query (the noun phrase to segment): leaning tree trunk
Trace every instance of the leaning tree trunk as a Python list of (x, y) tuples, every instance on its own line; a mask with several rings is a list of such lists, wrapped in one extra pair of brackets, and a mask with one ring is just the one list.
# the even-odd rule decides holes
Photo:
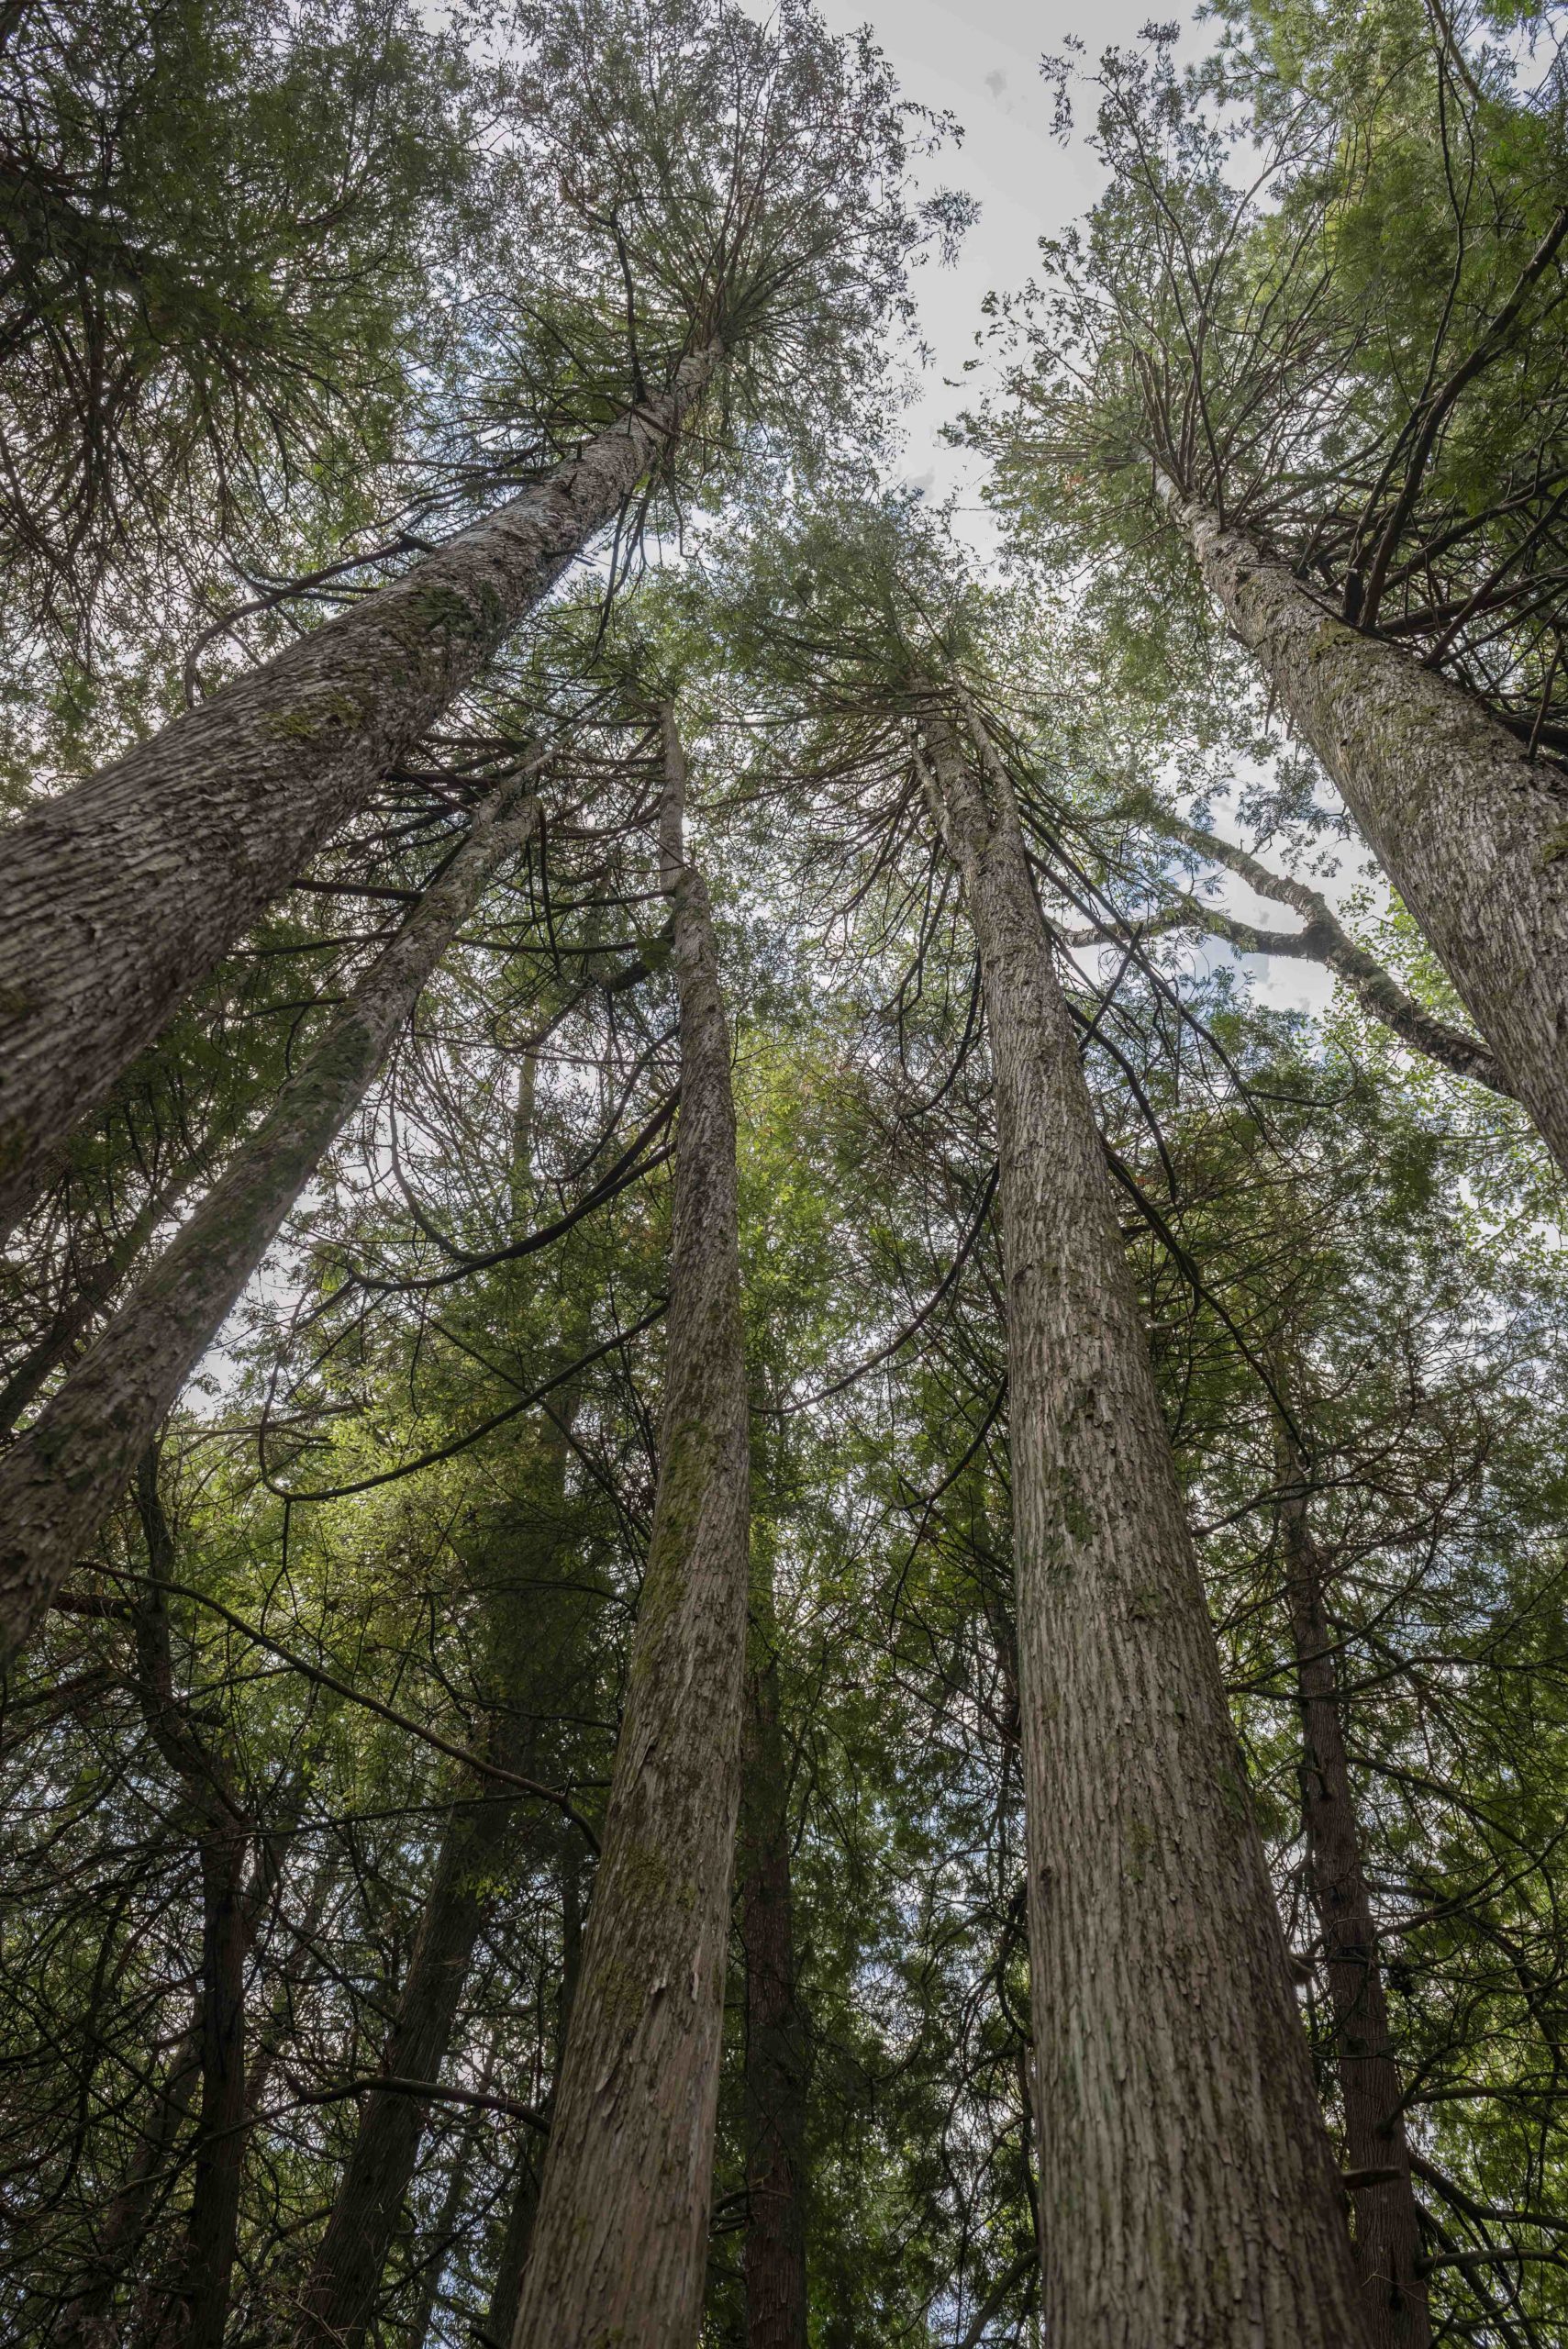
[(1357, 2288), (1335, 2172), (1285, 1967), (1284, 1947), (1080, 1058), (1036, 897), (1008, 778), (994, 755), (977, 768), (940, 706), (922, 723), (929, 786), (977, 938), (995, 1076), (1006, 1297), (1021, 1714), (1047, 2336), (1066, 2348), (1342, 2349), (1362, 2340)]
[(1503, 1074), (1562, 1166), (1568, 1170), (1568, 817), (1562, 791), (1477, 700), (1406, 651), (1328, 613), (1284, 564), (1160, 475), (1162, 495), (1191, 544), (1206, 584), (1262, 669), (1273, 696), (1297, 734), (1317, 753), (1496, 1055)]
[(705, 2277), (740, 1766), (747, 1606), (748, 1412), (740, 1301), (735, 1135), (728, 1047), (705, 886), (681, 847), (684, 758), (665, 712), (666, 789), (661, 839), (663, 885), (673, 894), (682, 1058), (664, 1395), (653, 1525), (584, 1956), (514, 2338), (515, 2349), (679, 2349), (697, 2339)]
[(807, 2054), (795, 1975), (786, 1765), (780, 1711), (771, 1572), (764, 1553), (753, 1579), (753, 1603), (740, 1823), (740, 1930), (745, 1960), (745, 2114), (747, 2210), (744, 2269), (748, 2349), (806, 2349), (808, 2314), (803, 2197), (805, 2179)]
[(1335, 2055), (1344, 2114), (1346, 2158), (1353, 2186), (1354, 2244), (1371, 2349), (1428, 2349), (1431, 2338), (1428, 2290), (1420, 2271), (1423, 2246), (1403, 2115), (1402, 2086), (1392, 2043), (1385, 1985), (1344, 1737), (1334, 1644), (1326, 1608), (1324, 1564), (1310, 1526), (1307, 1465), (1281, 1432), (1279, 1516), (1303, 1734), (1302, 1798), (1311, 1894), (1319, 1922), (1333, 2021)]
[(469, 836), (419, 899), (407, 923), (284, 1087), (271, 1111), (159, 1260), (150, 1267), (66, 1382), (0, 1463), (0, 1661), (29, 1638), (84, 1543), (91, 1538), (278, 1230), (300, 1188), (360, 1099), (403, 1020), (498, 863), (529, 837), (538, 819), (538, 801), (523, 796), (521, 783), (505, 787), (476, 817)]
[(105, 1097), (119, 1072), (160, 1032), (177, 1006), (488, 661), (498, 645), (642, 480), (700, 396), (719, 354), (712, 345), (684, 359), (668, 392), (628, 412), (551, 473), (339, 617), (307, 634), (75, 790), (39, 806), (6, 833), (0, 857), (0, 1232), (25, 1206), (51, 1144)]

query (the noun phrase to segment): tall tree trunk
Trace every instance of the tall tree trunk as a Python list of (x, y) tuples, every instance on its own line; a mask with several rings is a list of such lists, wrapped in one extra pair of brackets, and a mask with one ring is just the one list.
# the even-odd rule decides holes
[(192, 2188), (179, 2278), (153, 2337), (172, 2349), (221, 2349), (238, 2234), (246, 2120), (244, 1973), (260, 1912), (247, 1902), (245, 1878), (251, 1826), (233, 1789), (229, 1769), (186, 1700), (175, 1694), (165, 1593), (175, 1564), (175, 1542), (160, 1489), (158, 1454), (150, 1445), (139, 1461), (136, 1493), (148, 1548), (150, 1578), (134, 1617), (138, 1692), (152, 1738), (179, 1776), (197, 1820), (202, 1894), (202, 1987), (195, 2028), (199, 2041), (201, 2086)]
[[(449, 1813), (394, 2024), (382, 2052), (382, 2070), (390, 2078), (438, 2083), (448, 2055), (477, 1942), (516, 1852), (517, 1804), (476, 1782)], [(366, 2095), (352, 2150), (305, 2293), (299, 2342), (313, 2349), (360, 2349), (372, 2321), (384, 2273), (412, 2180), (428, 2114), (416, 2095), (372, 2090)], [(487, 1672), (508, 1703), (487, 1743), (489, 1757), (503, 1768), (522, 1771), (530, 1759), (534, 1726), (523, 1704), (528, 1626), (526, 1617), (534, 1585), (550, 1580), (552, 1561), (562, 1542), (567, 1446), (551, 1425), (541, 1445), (540, 1484), (532, 1500), (525, 1558), (510, 1562), (505, 1583), (489, 1602)]]
[(202, 2089), (197, 2128), (192, 2200), (187, 2219), (183, 2278), (161, 2340), (185, 2349), (222, 2349), (237, 2244), (246, 2133), (245, 1972), (249, 1945), (243, 1893), (247, 1841), (242, 1821), (229, 1821), (227, 1832), (218, 1828), (204, 1835), (201, 1853), (203, 1894)]
[[(539, 2172), (531, 2147), (526, 2139), (519, 2145), (510, 2202), (484, 2330), (481, 2338), (482, 2349), (510, 2349), (539, 2203)], [(562, 1972), (558, 1994), (553, 2077), (546, 2110), (553, 2113), (564, 2046), (581, 1970), (583, 1938), (583, 1866), (581, 1851), (573, 1844), (564, 1850), (562, 1862)]]
[[(434, 2314), (446, 2260), (458, 2237), (473, 2161), (485, 2123), (484, 2115), (475, 2110), (462, 2127), (446, 2188), (432, 2224), (430, 2247), (425, 2256), (423, 2278), (415, 2310), (406, 2329), (407, 2349), (423, 2349)], [(492, 2041), (478, 2081), (481, 2092), (488, 2092), (494, 2074), (495, 2045)]]
[(667, 710), (662, 879), (673, 895), (682, 1059), (663, 1408), (654, 1519), (583, 1963), (515, 2333), (515, 2349), (681, 2349), (697, 2339), (705, 2275), (740, 1771), (747, 1608), (748, 1409), (740, 1301), (735, 1135), (728, 1046), (706, 891), (681, 842), (685, 761)]
[(1139, 2349), (1176, 2342), (1224, 2349), (1342, 2349), (1362, 2340), (1357, 2288), (1334, 2169), (1284, 1963), (1282, 1940), (1079, 1054), (1034, 890), (1010, 785), (998, 759), (965, 747), (940, 704), (921, 722), (931, 791), (978, 943), (995, 1089), (1006, 1297), (1023, 1765), (1047, 2337), (1074, 2349)]
[(1308, 1469), (1283, 1430), (1279, 1438), (1280, 1523), (1303, 1735), (1302, 1798), (1311, 1892), (1321, 1932), (1345, 2126), (1346, 2158), (1351, 2174), (1382, 2174), (1378, 2183), (1357, 2184), (1353, 2196), (1354, 2242), (1371, 2349), (1428, 2349), (1431, 2337), (1427, 2288), (1418, 2269), (1423, 2249), (1403, 2117), (1401, 2081), (1392, 2045), (1385, 1992), (1345, 1743), (1334, 1644), (1326, 1606), (1324, 1564), (1310, 1526)]
[(712, 345), (684, 359), (670, 389), (603, 429), (573, 458), (388, 584), (228, 685), (82, 786), (39, 806), (6, 832), (0, 864), (0, 1232), (27, 1203), (47, 1151), (78, 1119), (101, 1104), (120, 1071), (160, 1032), (176, 1008), (488, 661), (498, 645), (642, 480), (701, 395), (719, 354)]
[[(113, 2309), (116, 2286), (137, 2272), (144, 2242), (161, 2196), (174, 2171), (177, 2146), (204, 2076), (205, 2015), (201, 2006), (173, 2047), (123, 2182), (108, 2199), (93, 2256), (61, 2303), (61, 2314), (49, 2337), (55, 2349), (106, 2349), (116, 2335)], [(295, 1805), (293, 1798), (284, 1802), (283, 1826), (264, 1838), (242, 1896), (242, 1963), (248, 1961), (278, 1881)], [(272, 2048), (264, 2046), (247, 2077), (245, 2112), (252, 2116), (262, 2101)], [(307, 1905), (307, 1918), (317, 1919), (328, 1883), (328, 1870), (320, 1868)], [(307, 1781), (301, 1775), (295, 1782), (295, 1798), (303, 1796)], [(206, 1951), (204, 1898), (204, 1977)]]
[(1272, 694), (1296, 733), (1316, 752), (1438, 957), (1515, 1092), (1560, 1163), (1568, 1171), (1568, 831), (1562, 791), (1479, 702), (1407, 652), (1328, 613), (1284, 565), (1161, 476), (1162, 494), (1194, 550), (1204, 582), (1262, 669)]
[(0, 1462), (0, 1660), (24, 1644), (173, 1403), (189, 1371), (214, 1337), (317, 1163), (356, 1106), (400, 1026), (497, 864), (530, 836), (539, 807), (516, 783), (503, 788), (477, 815), (467, 839), (422, 896), (401, 933), (378, 958), (354, 996), (282, 1088), (275, 1104), (172, 1242), (127, 1298), (72, 1375)]
[(773, 1596), (766, 1541), (759, 1538), (753, 1603), (740, 1823), (740, 1911), (745, 1965), (745, 2116), (748, 2216), (744, 2259), (748, 2349), (806, 2349), (808, 2314), (803, 2201), (808, 2054), (795, 1980), (786, 1759), (780, 1716)]

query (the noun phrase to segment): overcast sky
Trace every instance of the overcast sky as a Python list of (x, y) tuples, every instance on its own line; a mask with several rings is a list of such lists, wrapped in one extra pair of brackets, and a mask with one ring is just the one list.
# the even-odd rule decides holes
[(908, 475), (940, 496), (969, 477), (972, 470), (961, 454), (940, 448), (939, 428), (976, 389), (973, 376), (960, 391), (945, 386), (972, 354), (985, 293), (1017, 288), (1034, 270), (1039, 238), (1060, 230), (1092, 203), (1099, 184), (1095, 160), (1081, 131), (1064, 147), (1051, 137), (1051, 97), (1039, 72), (1041, 54), (1061, 50), (1064, 37), (1077, 31), (1095, 57), (1108, 44), (1132, 40), (1151, 14), (1151, 0), (1100, 0), (1088, 24), (1083, 9), (1058, 0), (970, 0), (962, 6), (929, 0), (819, 0), (821, 14), (836, 31), (869, 23), (908, 97), (939, 112), (950, 110), (965, 129), (962, 147), (949, 148), (927, 168), (930, 184), (961, 185), (983, 208), (954, 270), (922, 270), (919, 287), (924, 333), (937, 357), (918, 408), (909, 420)]

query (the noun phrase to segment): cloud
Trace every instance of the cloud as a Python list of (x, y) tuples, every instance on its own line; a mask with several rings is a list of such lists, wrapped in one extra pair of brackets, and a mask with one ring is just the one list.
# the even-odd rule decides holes
[(991, 92), (994, 97), (1000, 99), (1006, 88), (1006, 74), (1000, 69), (995, 69), (984, 77), (984, 84)]

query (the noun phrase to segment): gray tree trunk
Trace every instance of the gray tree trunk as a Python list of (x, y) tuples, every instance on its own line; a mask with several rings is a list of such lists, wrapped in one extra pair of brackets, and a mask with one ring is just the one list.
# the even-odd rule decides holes
[(39, 805), (6, 832), (0, 858), (0, 1233), (27, 1205), (48, 1151), (81, 1118), (101, 1104), (117, 1077), (316, 851), (362, 802), (377, 778), (408, 751), (648, 473), (703, 391), (719, 354), (711, 346), (684, 360), (671, 388), (591, 439), (580, 453), (374, 595), (303, 638), (74, 790)]
[(740, 1773), (748, 1585), (748, 1406), (740, 1304), (735, 1132), (728, 1045), (705, 887), (681, 846), (684, 763), (667, 711), (662, 878), (673, 894), (682, 1058), (663, 1408), (654, 1520), (584, 1951), (514, 2337), (516, 2349), (688, 2349), (701, 2322)]
[(1280, 1522), (1303, 1734), (1302, 1798), (1311, 1892), (1322, 1936), (1344, 2118), (1346, 2161), (1353, 2179), (1354, 2247), (1372, 2349), (1428, 2349), (1431, 2339), (1428, 2289), (1419, 2269), (1423, 2245), (1403, 2116), (1402, 2087), (1392, 2042), (1381, 1961), (1344, 1737), (1334, 1643), (1326, 1608), (1324, 1564), (1310, 1526), (1307, 1469), (1283, 1431), (1280, 1438)]
[(995, 1089), (1007, 1310), (1020, 1698), (1047, 2338), (1072, 2349), (1347, 2349), (1363, 2337), (1341, 2199), (1285, 1967), (1282, 1932), (1255, 1826), (1087, 1088), (1034, 889), (1008, 778), (994, 756), (981, 765), (939, 707), (922, 724), (932, 795), (978, 941)]
[(1162, 493), (1192, 547), (1205, 584), (1262, 668), (1273, 695), (1296, 734), (1316, 752), (1495, 1054), (1505, 1077), (1562, 1166), (1568, 1171), (1568, 807), (1551, 776), (1475, 699), (1405, 651), (1329, 614), (1284, 565), (1161, 476)]
[(356, 993), (282, 1089), (271, 1111), (158, 1261), (150, 1268), (62, 1386), (0, 1463), (0, 1661), (28, 1639), (85, 1542), (89, 1542), (278, 1230), (299, 1190), (364, 1092), (403, 1020), (498, 863), (530, 836), (539, 808), (518, 783), (504, 787), (477, 815), (468, 838), (422, 896), (401, 933), (382, 953)]

